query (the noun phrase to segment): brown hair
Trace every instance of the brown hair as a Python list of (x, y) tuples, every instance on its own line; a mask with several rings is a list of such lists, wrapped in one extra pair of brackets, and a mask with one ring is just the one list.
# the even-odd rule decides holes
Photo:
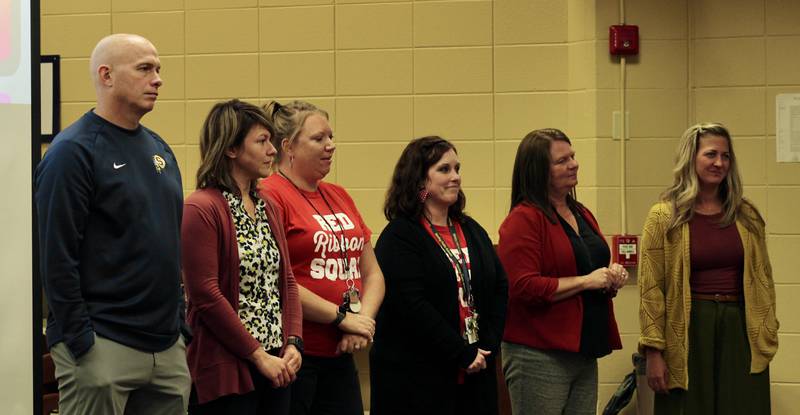
[[(273, 137), (274, 129), (263, 110), (257, 106), (237, 99), (228, 101), (219, 102), (212, 107), (204, 122), (200, 136), (200, 147), (201, 159), (197, 174), (197, 189), (216, 188), (239, 194), (239, 188), (231, 174), (231, 159), (226, 156), (225, 151), (240, 146), (247, 135), (253, 127), (259, 125), (265, 127)], [(251, 189), (256, 189), (257, 181), (251, 182)]]
[[(388, 221), (398, 217), (404, 217), (412, 219), (419, 219), (423, 213), (424, 208), (419, 199), (419, 193), (424, 188), (428, 175), (428, 170), (440, 160), (444, 154), (450, 150), (457, 151), (453, 144), (438, 136), (425, 136), (411, 141), (403, 151), (395, 167), (384, 205), (384, 214)], [(449, 207), (448, 216), (453, 219), (462, 220), (465, 216), (463, 211), (466, 203), (466, 198), (462, 190), (459, 190), (457, 201)]]
[[(561, 131), (557, 129), (540, 129), (532, 131), (525, 136), (518, 146), (512, 176), (511, 210), (520, 203), (529, 203), (541, 209), (551, 222), (555, 223), (557, 217), (549, 199), (551, 157), (550, 153), (551, 143), (555, 141), (562, 141), (571, 145), (570, 139)], [(567, 196), (567, 202), (571, 209), (580, 206), (575, 197), (574, 187)]]

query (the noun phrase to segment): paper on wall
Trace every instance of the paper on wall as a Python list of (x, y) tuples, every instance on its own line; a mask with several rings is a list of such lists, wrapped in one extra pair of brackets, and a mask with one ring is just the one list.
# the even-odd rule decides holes
[(776, 130), (776, 154), (777, 162), (800, 162), (800, 94), (778, 94), (776, 100), (777, 111)]

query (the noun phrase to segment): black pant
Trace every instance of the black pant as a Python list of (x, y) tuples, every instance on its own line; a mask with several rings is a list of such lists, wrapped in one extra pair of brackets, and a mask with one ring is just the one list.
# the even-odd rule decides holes
[(359, 379), (352, 354), (344, 354), (338, 357), (328, 358), (309, 356), (304, 356), (301, 368), (295, 381), (292, 385), (291, 402), (291, 415), (364, 415)]
[(242, 415), (258, 415), (262, 414), (279, 415), (288, 415), (291, 398), (290, 387), (278, 388), (272, 387), (271, 382), (259, 372), (255, 366), (248, 364), (255, 388), (252, 392), (242, 395), (226, 395), (203, 404), (193, 404), (189, 406), (189, 415), (227, 415), (231, 414)]

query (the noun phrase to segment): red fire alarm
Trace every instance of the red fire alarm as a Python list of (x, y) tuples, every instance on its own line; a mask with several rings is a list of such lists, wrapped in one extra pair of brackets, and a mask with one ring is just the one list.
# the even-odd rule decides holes
[(609, 50), (612, 55), (637, 55), (639, 50), (639, 39), (638, 26), (634, 25), (612, 25), (609, 29)]
[(613, 261), (625, 267), (635, 267), (638, 263), (638, 237), (634, 235), (616, 235), (612, 237), (613, 253)]

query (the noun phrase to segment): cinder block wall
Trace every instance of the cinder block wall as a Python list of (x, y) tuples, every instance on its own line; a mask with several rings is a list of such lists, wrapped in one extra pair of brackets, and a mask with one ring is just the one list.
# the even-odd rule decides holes
[[(469, 211), (496, 239), (497, 228), (508, 211), (511, 167), (518, 142), (530, 129), (560, 127), (572, 138), (581, 164), (579, 198), (595, 212), (606, 235), (621, 232), (619, 141), (612, 139), (612, 112), (619, 109), (619, 63), (607, 54), (608, 26), (620, 22), (619, 3), (609, 0), (377, 1), (361, 0), (42, 0), (42, 53), (62, 55), (62, 125), (68, 125), (93, 105), (94, 93), (88, 75), (88, 56), (99, 37), (116, 32), (136, 32), (151, 39), (161, 54), (165, 84), (155, 110), (143, 121), (169, 141), (180, 161), (186, 194), (192, 191), (199, 157), (197, 134), (206, 113), (214, 101), (236, 97), (260, 104), (274, 98), (309, 100), (330, 111), (338, 147), (330, 180), (347, 186), (376, 236), (385, 223), (380, 211), (389, 175), (404, 144), (413, 137), (437, 133), (458, 144)], [(790, 0), (626, 1), (626, 22), (640, 25), (641, 55), (628, 61), (625, 88), (630, 129), (626, 160), (628, 232), (639, 233), (648, 208), (671, 179), (672, 154), (678, 137), (690, 123), (705, 120), (721, 121), (731, 128), (748, 193), (768, 220), (770, 250), (778, 293), (781, 347), (772, 368), (774, 414), (789, 414), (800, 405), (800, 311), (793, 301), (800, 293), (800, 218), (791, 205), (800, 201), (800, 165), (775, 163), (775, 94), (800, 91), (800, 3)], [(629, 285), (616, 298), (616, 310), (625, 348), (600, 361), (600, 408), (630, 368), (638, 332), (638, 290)], [(365, 388), (368, 371), (360, 354)]]

